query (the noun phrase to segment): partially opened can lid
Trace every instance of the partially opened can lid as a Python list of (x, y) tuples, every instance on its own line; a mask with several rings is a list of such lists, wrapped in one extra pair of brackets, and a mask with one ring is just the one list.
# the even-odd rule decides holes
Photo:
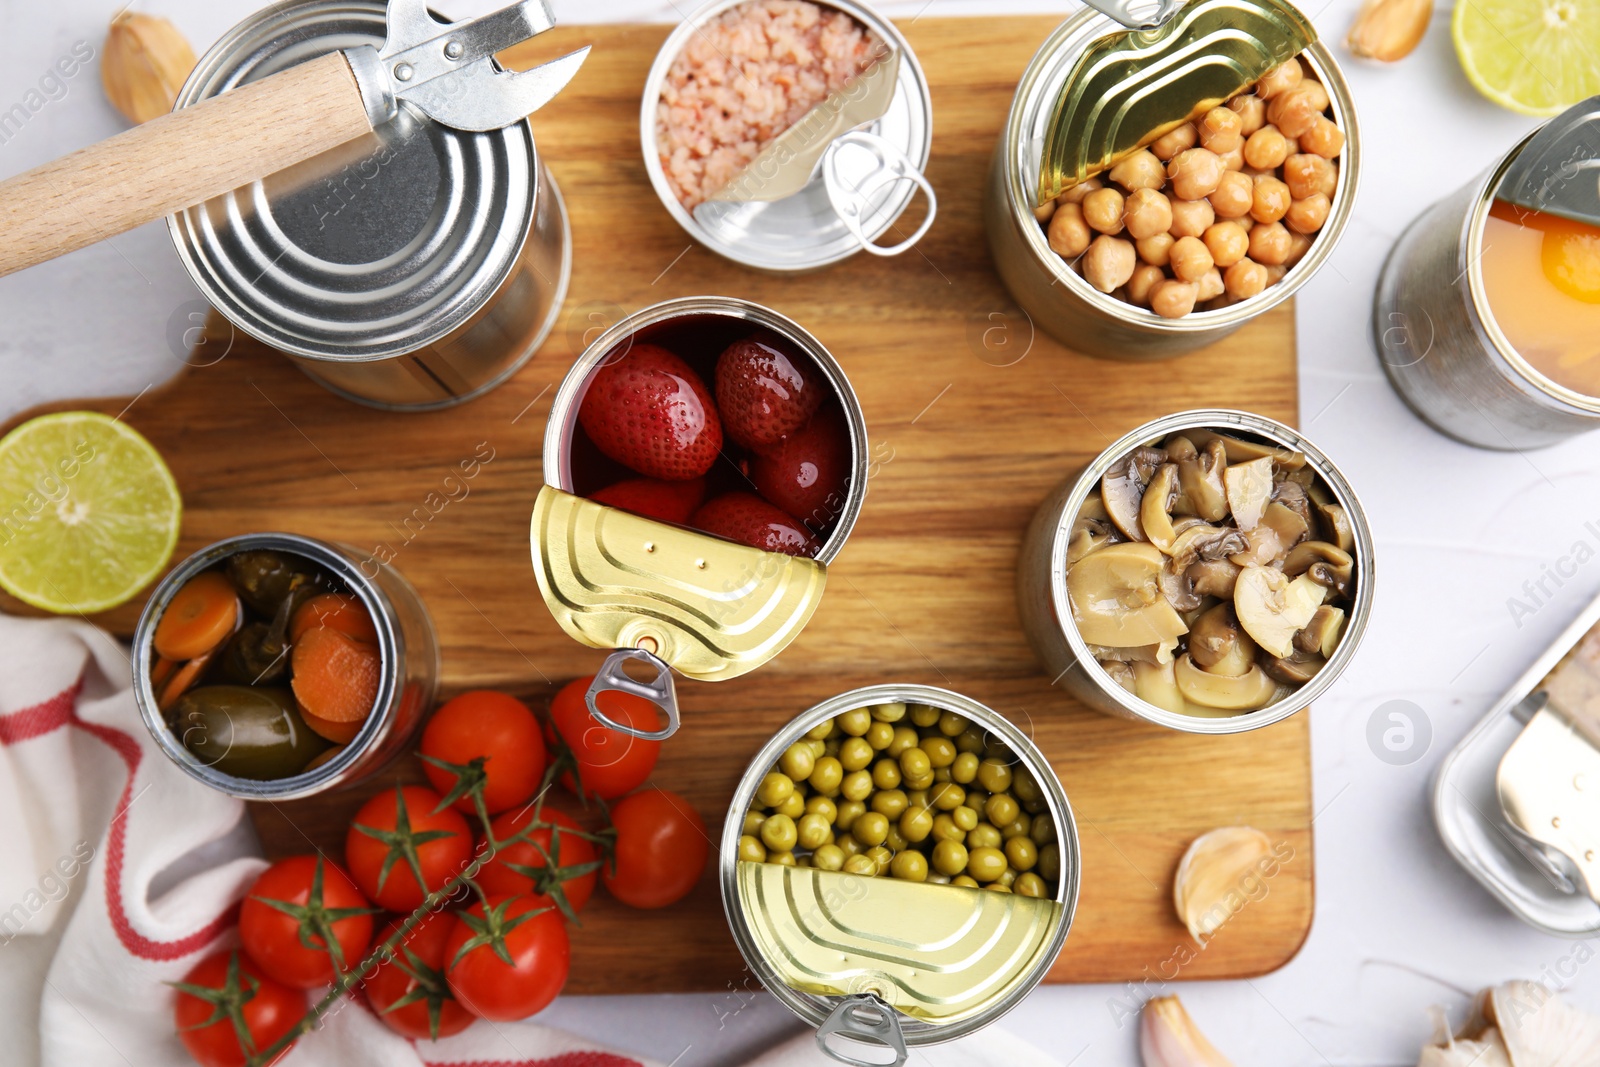
[[(278, 349), (313, 358), (346, 361), (381, 359), (416, 350), (443, 338), (472, 317), (509, 274), (530, 228), (537, 189), (536, 149), (526, 121), (486, 134), (447, 129), (403, 103), (400, 117), (367, 137), (168, 218), (170, 232), (182, 260), (207, 298), (241, 329)], [(377, 0), (309, 0), (267, 8), (236, 26), (201, 59), (180, 93), (176, 106), (186, 106), (329, 52), (364, 44), (381, 46), (386, 36), (385, 5)]]

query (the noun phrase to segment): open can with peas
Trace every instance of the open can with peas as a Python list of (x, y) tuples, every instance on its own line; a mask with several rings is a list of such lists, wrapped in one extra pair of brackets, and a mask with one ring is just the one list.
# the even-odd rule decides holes
[(343, 546), (293, 534), (267, 533), (232, 537), (201, 550), (173, 569), (155, 589), (139, 621), (133, 641), (133, 689), (143, 721), (160, 748), (187, 773), (219, 791), (246, 799), (291, 800), (347, 785), (373, 772), (401, 751), (434, 699), (440, 657), (432, 622), (412, 586), (390, 566)]
[[(980, 1029), (1007, 1012), (1041, 981), (1065, 941), (1076, 904), (1080, 862), (1076, 828), (1068, 801), (1050, 765), (1031, 740), (997, 712), (960, 694), (928, 686), (891, 684), (852, 690), (812, 707), (781, 729), (753, 759), (731, 802), (721, 841), (721, 883), (725, 910), (739, 950), (770, 992), (817, 1029), (821, 1051), (845, 1063), (904, 1063), (908, 1048), (947, 1041)], [(859, 1046), (876, 1046), (864, 1060)]]

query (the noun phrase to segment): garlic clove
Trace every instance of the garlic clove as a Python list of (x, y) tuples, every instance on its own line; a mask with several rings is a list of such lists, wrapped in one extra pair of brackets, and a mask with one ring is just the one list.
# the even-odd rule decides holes
[(1353, 23), (1345, 44), (1353, 55), (1388, 62), (1400, 60), (1416, 49), (1427, 31), (1433, 12), (1433, 0), (1366, 0)]
[(108, 31), (102, 54), (101, 75), (106, 96), (116, 109), (136, 124), (169, 113), (184, 82), (196, 64), (196, 56), (189, 43), (171, 22), (163, 18), (125, 11), (113, 21)]
[(1140, 1053), (1144, 1067), (1232, 1067), (1232, 1063), (1215, 1048), (1193, 1022), (1176, 995), (1151, 998), (1145, 1005), (1140, 1019)]
[(1273, 853), (1272, 842), (1262, 831), (1246, 826), (1232, 826), (1210, 831), (1193, 841), (1179, 862), (1173, 888), (1176, 913), (1194, 938), (1203, 943), (1243, 906), (1251, 879), (1262, 877), (1263, 861)]

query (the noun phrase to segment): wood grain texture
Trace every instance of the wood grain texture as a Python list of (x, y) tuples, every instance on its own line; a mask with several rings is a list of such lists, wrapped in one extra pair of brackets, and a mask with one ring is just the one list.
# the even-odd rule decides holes
[(0, 276), (43, 262), (248, 184), (265, 175), (304, 161), (372, 131), (357, 86), (344, 56), (333, 53), (156, 119), (0, 183)]
[[(1292, 422), (1297, 411), (1292, 309), (1284, 305), (1217, 345), (1170, 363), (1137, 366), (1085, 359), (1030, 331), (991, 270), (979, 219), (985, 170), (1017, 78), (1052, 19), (918, 20), (904, 27), (933, 85), (936, 134), (929, 175), (941, 194), (941, 217), (917, 250), (887, 262), (863, 255), (821, 274), (779, 279), (740, 270), (693, 244), (654, 199), (638, 155), (638, 92), (666, 27), (564, 28), (538, 38), (541, 58), (593, 40), (593, 57), (561, 98), (533, 117), (539, 144), (569, 201), (575, 241), (574, 274), (564, 321), (525, 371), (489, 396), (454, 410), (411, 416), (366, 410), (324, 393), (283, 359), (219, 325), (209, 343), (232, 348), (226, 357), (138, 400), (125, 415), (169, 457), (186, 500), (180, 556), (228, 534), (279, 528), (391, 550), (430, 607), (442, 638), (446, 689), (504, 686), (540, 706), (562, 681), (593, 670), (602, 656), (563, 637), (541, 603), (528, 558), (527, 520), (540, 483), (540, 446), (551, 394), (586, 338), (622, 313), (670, 297), (717, 292), (761, 301), (807, 325), (841, 360), (863, 401), (875, 463), (865, 510), (810, 626), (778, 659), (745, 679), (683, 686), (684, 732), (666, 745), (654, 781), (689, 796), (715, 834), (744, 763), (777, 726), (816, 701), (856, 686), (901, 679), (950, 687), (995, 707), (1032, 734), (1057, 768), (1080, 822), (1084, 868), (1078, 915), (1052, 981), (1151, 981), (1255, 975), (1283, 965), (1300, 946), (1312, 918), (1311, 790), (1306, 716), (1242, 736), (1197, 738), (1116, 720), (1083, 709), (1038, 669), (1016, 621), (1011, 580), (1020, 534), (1035, 505), (1053, 484), (1139, 422), (1192, 406), (1233, 405)], [(663, 913), (632, 912), (597, 894), (575, 933), (571, 993), (722, 990), (735, 999), (749, 982), (726, 928), (712, 871), (688, 900)], [(1181, 853), (1198, 833), (1239, 822), (1260, 827), (1293, 856), (1202, 950), (1173, 917), (1169, 886)], [(272, 854), (323, 847), (338, 855), (349, 817), (368, 794), (419, 773), (408, 761), (350, 792), (253, 811)], [(494, 453), (463, 497), (442, 506), (445, 476), (485, 441)], [(96, 620), (127, 634), (140, 605), (132, 604)], [(92, 405), (116, 413), (126, 400)]]

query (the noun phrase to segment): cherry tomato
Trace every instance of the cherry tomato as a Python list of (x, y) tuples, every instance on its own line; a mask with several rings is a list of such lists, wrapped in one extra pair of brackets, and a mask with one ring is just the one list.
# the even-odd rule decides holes
[(472, 836), (462, 814), (448, 807), (436, 812), (442, 798), (432, 790), (421, 786), (400, 786), (372, 797), (356, 814), (346, 838), (346, 861), (350, 873), (366, 897), (390, 911), (409, 913), (421, 906), (427, 893), (436, 891), (467, 867), (472, 854)]
[[(594, 843), (582, 834), (575, 820), (546, 803), (499, 815), (490, 826), (495, 840), (502, 843), (477, 876), (480, 887), (491, 896), (529, 895), (540, 907), (554, 906), (571, 920), (591, 897), (601, 864)], [(524, 839), (504, 844), (536, 822), (539, 827), (528, 832)]]
[(373, 924), (370, 905), (346, 872), (335, 863), (315, 854), (280, 860), (261, 873), (242, 904), (239, 923), (241, 941), (247, 954), (269, 977), (297, 989), (313, 989), (333, 982), (336, 970), (341, 974), (360, 963), (370, 942)]
[(616, 830), (613, 861), (601, 869), (606, 889), (619, 901), (637, 908), (651, 909), (668, 906), (686, 896), (697, 883), (708, 859), (709, 841), (704, 822), (683, 797), (661, 789), (646, 789), (626, 797), (611, 808), (611, 818)]
[[(434, 911), (429, 914), (362, 983), (372, 1011), (391, 1029), (409, 1038), (435, 1040), (461, 1032), (473, 1023), (474, 1017), (450, 992), (444, 972), (447, 944), (457, 920), (452, 912)], [(378, 935), (377, 944), (385, 944), (405, 921), (397, 918)]]
[[(459, 1001), (477, 1016), (494, 1021), (516, 1021), (541, 1011), (560, 993), (568, 973), (570, 953), (566, 924), (554, 909), (543, 909), (527, 896), (493, 897), (460, 914), (446, 946), (448, 984)], [(503, 947), (513, 962), (508, 966), (495, 950), (497, 944)]]
[(234, 1008), (242, 1018), (254, 1054), (267, 1048), (293, 1029), (307, 1014), (306, 994), (267, 977), (242, 951), (224, 950), (203, 958), (175, 987), (178, 991), (173, 1014), (178, 1037), (195, 1061), (204, 1067), (242, 1067), (248, 1060), (230, 1016)]
[[(524, 804), (539, 787), (546, 765), (545, 743), (538, 719), (521, 701), (500, 692), (480, 690), (462, 694), (436, 710), (420, 741), (425, 773), (433, 786), (459, 809), (470, 813), (476, 809), (468, 788), (481, 780), (484, 805), (490, 815)], [(467, 769), (459, 772), (438, 764), (442, 762)]]
[[(553, 699), (550, 710), (551, 724), (574, 756), (584, 793), (608, 800), (625, 795), (643, 783), (655, 767), (661, 742), (637, 738), (606, 727), (592, 718), (585, 697), (593, 676), (573, 681), (561, 689)], [(597, 698), (601, 708), (611, 719), (640, 729), (655, 730), (660, 725), (656, 707), (641, 697), (609, 690)], [(562, 774), (562, 784), (577, 793), (571, 772)]]

